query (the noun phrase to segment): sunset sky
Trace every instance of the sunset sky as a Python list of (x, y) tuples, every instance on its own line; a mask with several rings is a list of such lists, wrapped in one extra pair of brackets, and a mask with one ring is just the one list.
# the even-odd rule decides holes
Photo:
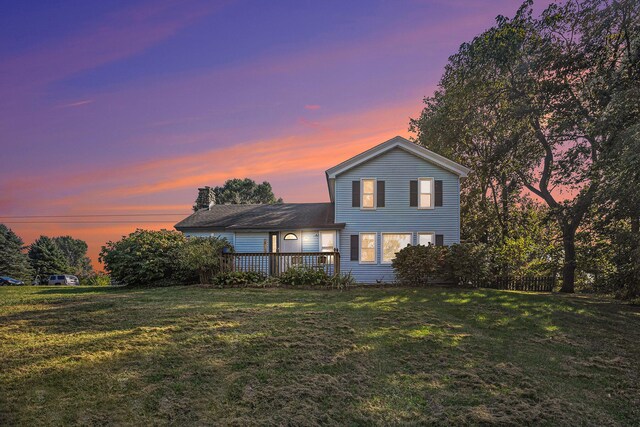
[[(89, 253), (95, 263), (101, 245), (139, 228), (170, 228), (189, 212), (199, 186), (222, 184), (226, 179), (248, 177), (271, 182), (275, 193), (287, 202), (328, 201), (323, 170), (361, 151), (396, 135), (408, 136), (408, 119), (419, 115), (423, 97), (433, 93), (447, 59), (465, 41), (492, 25), (497, 14), (513, 15), (521, 1), (494, 0), (320, 1), (72, 1), (51, 2), (21, 1), (4, 3), (0, 21), (0, 139), (2, 146), (0, 177), (0, 220), (30, 244), (38, 235), (71, 235), (89, 242)], [(68, 217), (70, 215), (121, 215)]]

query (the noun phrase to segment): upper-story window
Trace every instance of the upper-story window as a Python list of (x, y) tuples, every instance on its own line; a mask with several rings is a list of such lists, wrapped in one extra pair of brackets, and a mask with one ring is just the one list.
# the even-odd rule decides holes
[(361, 205), (363, 209), (375, 209), (375, 199), (376, 179), (370, 179), (362, 179), (362, 200)]
[(433, 182), (433, 178), (420, 178), (418, 182), (419, 198), (419, 208), (433, 208), (433, 193), (434, 187)]

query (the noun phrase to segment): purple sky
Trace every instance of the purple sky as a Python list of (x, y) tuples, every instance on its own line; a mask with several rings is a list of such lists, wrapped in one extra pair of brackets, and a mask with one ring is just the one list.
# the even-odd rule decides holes
[(448, 58), (463, 43), (492, 25), (497, 14), (512, 16), (521, 2), (469, 0), (345, 1), (94, 1), (5, 2), (0, 19), (0, 134), (2, 149), (0, 180), (0, 222), (6, 223), (28, 243), (40, 234), (68, 234), (87, 240), (94, 260), (101, 244), (138, 228), (170, 228), (180, 216), (154, 217), (72, 218), (65, 221), (139, 221), (134, 223), (67, 224), (42, 222), (62, 219), (19, 219), (5, 216), (155, 213), (189, 213), (199, 185), (219, 185), (229, 178), (246, 176), (272, 182), (276, 195), (290, 202), (327, 201), (323, 170), (359, 152), (398, 134), (406, 136), (409, 118), (419, 116), (422, 98), (433, 93)]

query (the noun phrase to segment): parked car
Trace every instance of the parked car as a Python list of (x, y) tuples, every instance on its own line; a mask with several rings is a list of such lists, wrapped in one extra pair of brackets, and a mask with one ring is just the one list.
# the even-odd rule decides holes
[(48, 285), (79, 285), (79, 280), (76, 276), (70, 275), (49, 275)]
[(7, 276), (0, 276), (0, 286), (20, 286), (25, 284), (21, 281)]

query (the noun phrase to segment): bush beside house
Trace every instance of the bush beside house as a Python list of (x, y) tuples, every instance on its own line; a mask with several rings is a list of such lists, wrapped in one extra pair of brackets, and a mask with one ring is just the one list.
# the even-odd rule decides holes
[(493, 264), (491, 254), (485, 244), (463, 243), (449, 246), (420, 245), (407, 247), (398, 252), (392, 264), (395, 271), (398, 283), (414, 286), (423, 285), (439, 281), (453, 282), (460, 285), (485, 282), (490, 279), (495, 270)]
[(105, 269), (114, 281), (127, 285), (159, 285), (182, 284), (193, 282), (196, 276), (196, 272), (186, 272), (181, 262), (181, 250), (185, 246), (187, 239), (182, 233), (167, 230), (153, 231), (139, 229), (116, 242), (109, 241), (102, 249), (98, 258), (105, 265)]
[(220, 258), (220, 254), (224, 249), (233, 250), (232, 245), (224, 238), (209, 237), (205, 238), (199, 237), (192, 237), (182, 244), (178, 260), (183, 270), (187, 272), (197, 272), (199, 283), (204, 284), (212, 283), (213, 278), (221, 273)]

